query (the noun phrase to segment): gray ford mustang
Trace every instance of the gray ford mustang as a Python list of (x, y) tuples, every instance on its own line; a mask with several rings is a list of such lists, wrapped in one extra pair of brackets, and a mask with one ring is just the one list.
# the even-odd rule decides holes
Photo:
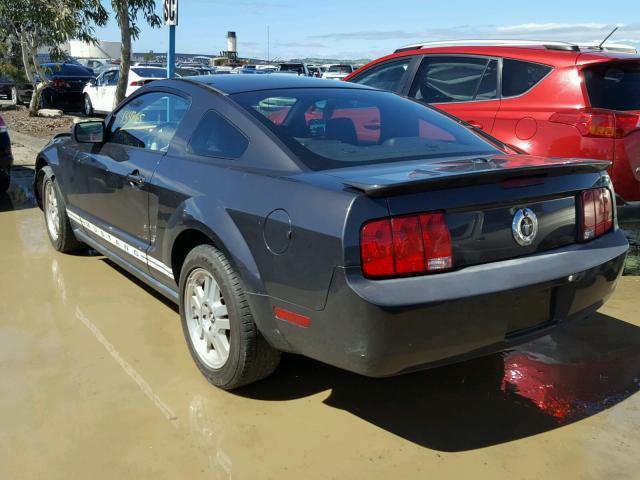
[(218, 76), (158, 81), (139, 89), (102, 122), (77, 123), (71, 134), (56, 137), (38, 154), (35, 187), (53, 248), (65, 253), (88, 244), (179, 305), (185, 338), (198, 369), (214, 384), (228, 390), (264, 378), (275, 370), (282, 351), (299, 353), (368, 376), (387, 376), (485, 354), (544, 334), (559, 323), (592, 314), (610, 296), (621, 273), (629, 244), (617, 226), (613, 188), (606, 172), (608, 162), (541, 158), (517, 154), (430, 108), (399, 96), (353, 84), (290, 76), (266, 75), (258, 76)]

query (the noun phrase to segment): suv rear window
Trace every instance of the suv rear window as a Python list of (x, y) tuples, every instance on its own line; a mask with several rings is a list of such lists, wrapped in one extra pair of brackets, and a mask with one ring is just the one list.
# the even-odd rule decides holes
[(83, 77), (92, 76), (92, 73), (86, 68), (81, 66), (65, 64), (46, 64), (42, 66), (45, 70), (45, 76), (50, 77), (56, 75), (61, 76), (81, 76)]
[(510, 59), (504, 59), (502, 73), (502, 97), (510, 97), (522, 95), (530, 90), (542, 80), (553, 68), (546, 65)]
[(585, 80), (590, 102), (592, 107), (616, 110), (640, 110), (640, 62), (634, 61), (628, 62), (606, 63), (584, 69)]

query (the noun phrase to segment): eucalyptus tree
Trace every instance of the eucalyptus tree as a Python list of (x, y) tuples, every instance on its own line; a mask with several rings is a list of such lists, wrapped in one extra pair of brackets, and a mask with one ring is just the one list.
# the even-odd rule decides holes
[[(25, 75), (30, 82), (37, 83), (30, 105), (30, 114), (37, 114), (41, 93), (49, 83), (38, 57), (38, 49), (47, 48), (52, 59), (64, 57), (63, 47), (70, 39), (77, 39), (87, 43), (96, 43), (95, 27), (107, 25), (108, 15), (100, 0), (0, 0), (0, 21), (7, 26), (20, 44)], [(34, 73), (38, 78), (39, 82), (34, 82)]]
[(116, 90), (115, 100), (116, 104), (120, 103), (125, 97), (128, 81), (128, 75), (131, 64), (132, 50), (132, 40), (137, 40), (140, 35), (140, 22), (139, 17), (150, 26), (153, 28), (161, 26), (161, 20), (156, 11), (156, 4), (155, 0), (111, 0), (112, 7), (121, 33), (121, 58), (118, 84)]

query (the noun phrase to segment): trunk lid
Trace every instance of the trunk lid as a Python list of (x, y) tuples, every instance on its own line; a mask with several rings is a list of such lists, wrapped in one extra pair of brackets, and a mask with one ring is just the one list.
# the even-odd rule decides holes
[[(454, 268), (479, 264), (525, 256), (575, 243), (578, 238), (579, 192), (599, 184), (601, 174), (611, 163), (604, 161), (586, 160), (550, 159), (525, 155), (499, 155), (486, 158), (461, 158), (364, 166), (323, 172), (339, 180), (342, 184), (362, 192), (373, 201), (385, 200), (390, 216), (398, 216), (443, 210), (451, 236)], [(538, 230), (532, 243), (524, 245), (518, 243), (514, 231), (514, 220), (521, 209), (528, 209), (535, 214)]]

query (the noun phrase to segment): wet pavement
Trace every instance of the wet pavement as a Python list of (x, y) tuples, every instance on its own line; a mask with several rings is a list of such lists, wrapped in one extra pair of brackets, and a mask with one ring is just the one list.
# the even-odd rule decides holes
[(0, 479), (274, 478), (286, 479), (381, 478), (637, 479), (640, 469), (640, 277), (624, 276), (610, 302), (593, 319), (566, 324), (549, 335), (509, 352), (438, 369), (382, 380), (367, 379), (298, 356), (286, 356), (274, 377), (231, 394), (215, 389), (202, 378), (187, 352), (176, 308), (97, 254), (60, 255), (51, 249), (30, 189), (31, 170), (18, 168), (10, 194), (0, 200)]

